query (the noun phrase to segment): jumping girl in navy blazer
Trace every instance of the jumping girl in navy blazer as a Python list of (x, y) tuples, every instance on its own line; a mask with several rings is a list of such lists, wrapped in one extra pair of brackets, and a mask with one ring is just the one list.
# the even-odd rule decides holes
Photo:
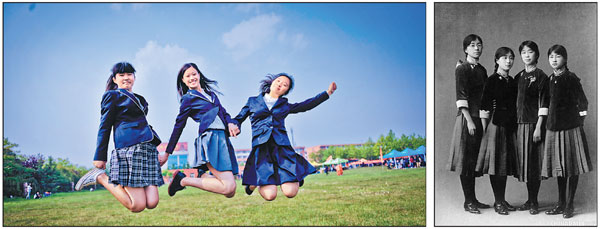
[(542, 177), (557, 177), (559, 197), (558, 202), (552, 209), (545, 212), (546, 214), (553, 215), (562, 213), (564, 218), (571, 218), (574, 213), (573, 201), (578, 182), (578, 175), (592, 170), (592, 164), (590, 159), (588, 146), (583, 127), (584, 118), (587, 113), (588, 103), (579, 78), (567, 68), (567, 62), (568, 58), (566, 49), (560, 45), (554, 45), (548, 51), (549, 62), (553, 70), (549, 80), (548, 92), (543, 98), (543, 106), (548, 108), (548, 114), (546, 138), (541, 173)]
[(483, 47), (482, 39), (477, 35), (471, 34), (463, 39), (463, 51), (466, 55), (466, 61), (458, 65), (455, 70), (456, 88), (456, 101), (457, 111), (447, 167), (451, 171), (456, 171), (459, 175), (464, 198), (463, 206), (465, 211), (476, 214), (480, 213), (479, 208), (489, 208), (490, 206), (482, 203), (477, 200), (475, 193), (475, 178), (483, 174), (475, 172), (475, 168), (483, 131), (479, 116), (479, 111), (484, 84), (487, 78), (487, 71), (479, 62)]
[(223, 195), (229, 198), (234, 197), (236, 186), (234, 175), (238, 173), (238, 166), (233, 147), (228, 136), (236, 136), (239, 132), (239, 128), (235, 125), (230, 116), (222, 106), (211, 84), (216, 84), (217, 82), (206, 78), (194, 63), (187, 63), (180, 70), (177, 77), (177, 84), (178, 94), (181, 99), (179, 112), (165, 154), (158, 156), (162, 164), (167, 161), (169, 156), (173, 151), (187, 122), (188, 117), (199, 123), (198, 137), (195, 142), (195, 152), (188, 155), (188, 161), (190, 166), (203, 172), (203, 167), (208, 169), (213, 175), (204, 174), (195, 178), (187, 177), (180, 171), (176, 171), (173, 176), (173, 181), (169, 184), (168, 193), (171, 197), (186, 186), (191, 186)]
[(293, 88), (293, 78), (284, 72), (276, 75), (267, 75), (267, 79), (261, 81), (261, 92), (259, 96), (249, 98), (246, 104), (234, 120), (239, 127), (246, 117), (250, 117), (252, 128), (252, 149), (245, 166), (242, 184), (246, 186), (245, 191), (249, 196), (258, 185), (259, 192), (264, 199), (270, 201), (276, 198), (277, 192), (277, 185), (281, 186), (282, 193), (289, 198), (294, 197), (306, 176), (316, 172), (315, 168), (305, 159), (294, 151), (288, 138), (285, 126), (285, 118), (290, 114), (308, 111), (328, 99), (331, 94), (336, 90), (336, 83), (331, 83), (328, 90), (300, 103), (289, 103), (285, 97)]
[[(164, 184), (158, 159), (158, 153), (156, 146), (161, 142), (158, 136), (147, 122), (148, 104), (143, 97), (131, 91), (135, 81), (135, 70), (132, 65), (126, 62), (121, 62), (114, 65), (110, 76), (107, 82), (106, 91), (103, 96), (101, 106), (101, 119), (96, 150), (93, 163), (95, 167), (81, 178), (75, 187), (76, 190), (81, 190), (84, 186), (99, 183), (105, 187), (120, 203), (133, 212), (140, 212), (147, 208), (151, 209), (156, 207), (159, 201), (158, 186)], [(112, 152), (110, 168), (110, 176), (106, 175), (104, 171), (107, 159), (107, 149), (112, 128), (115, 148)]]
[(516, 209), (520, 211), (528, 210), (532, 215), (538, 213), (538, 195), (542, 177), (541, 176), (542, 154), (544, 146), (544, 141), (543, 137), (545, 133), (544, 122), (547, 112), (541, 114), (541, 101), (542, 95), (546, 93), (548, 81), (548, 76), (540, 69), (536, 67), (540, 55), (538, 47), (536, 43), (528, 40), (521, 43), (519, 50), (522, 60), (526, 68), (517, 74), (518, 78), (517, 80), (518, 90), (516, 107), (517, 111), (517, 160), (518, 172), (517, 177), (520, 182), (526, 182), (528, 194), (528, 200), (521, 206)]
[(517, 175), (516, 150), (516, 115), (517, 79), (509, 75), (509, 71), (513, 65), (514, 59), (514, 53), (509, 47), (500, 47), (495, 54), (495, 70), (493, 74), (489, 76), (485, 84), (482, 97), (480, 117), (484, 131), (477, 161), (476, 171), (489, 175), (495, 199), (494, 208), (497, 213), (503, 215), (507, 215), (509, 211), (517, 210), (505, 201), (505, 192), (507, 177), (509, 175)]

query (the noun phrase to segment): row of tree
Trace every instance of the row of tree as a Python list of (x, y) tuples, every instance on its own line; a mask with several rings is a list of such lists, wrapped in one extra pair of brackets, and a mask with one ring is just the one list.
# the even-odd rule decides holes
[(24, 183), (29, 183), (32, 187), (32, 194), (38, 191), (41, 193), (48, 191), (53, 192), (63, 192), (72, 191), (73, 185), (90, 169), (83, 167), (74, 165), (66, 159), (49, 157), (46, 157), (40, 154), (34, 155), (23, 155), (17, 150), (18, 144), (12, 143), (7, 138), (3, 138), (3, 196), (22, 196), (26, 193)]
[(401, 151), (407, 148), (415, 149), (420, 146), (426, 144), (426, 138), (413, 134), (409, 136), (404, 134), (398, 139), (391, 129), (385, 137), (383, 133), (375, 143), (370, 137), (367, 142), (361, 145), (357, 145), (338, 147), (331, 147), (308, 155), (310, 160), (319, 163), (323, 163), (330, 155), (333, 158), (364, 158), (370, 160), (379, 159), (380, 155), (380, 146), (384, 155), (394, 149)]

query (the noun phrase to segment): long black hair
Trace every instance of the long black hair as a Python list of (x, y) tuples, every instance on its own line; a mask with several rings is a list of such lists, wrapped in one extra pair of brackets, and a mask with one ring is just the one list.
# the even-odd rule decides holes
[(494, 73), (496, 73), (498, 68), (497, 60), (503, 56), (507, 55), (509, 52), (514, 58), (514, 53), (512, 49), (507, 47), (502, 47), (498, 48), (495, 54), (494, 62), (495, 64)]
[(565, 62), (564, 66), (566, 70), (569, 70), (567, 66), (568, 58), (567, 51), (565, 47), (561, 45), (556, 44), (552, 46), (551, 46), (548, 51), (548, 58), (552, 52), (553, 52), (564, 57), (565, 61)]
[(525, 46), (529, 47), (532, 51), (534, 51), (536, 55), (534, 59), (534, 64), (537, 64), (540, 55), (538, 47), (538, 45), (534, 42), (530, 40), (525, 40), (527, 41), (523, 41), (519, 47), (519, 52), (520, 54)]
[(290, 84), (288, 90), (282, 95), (284, 96), (291, 92), (294, 86), (294, 81), (293, 77), (289, 74), (285, 73), (280, 73), (275, 75), (271, 74), (267, 74), (266, 79), (262, 80), (260, 83), (259, 91), (263, 94), (268, 93), (270, 93), (270, 88), (274, 80), (281, 76), (285, 76), (286, 77), (290, 80)]
[(217, 86), (218, 82), (215, 80), (211, 80), (205, 77), (201, 71), (199, 69), (196, 64), (192, 63), (187, 63), (183, 65), (179, 71), (177, 78), (177, 90), (178, 94), (180, 97), (187, 93), (189, 89), (188, 87), (183, 81), (184, 72), (191, 67), (195, 69), (198, 72), (199, 76), (199, 80), (200, 86), (204, 91), (208, 92), (212, 92), (220, 94), (222, 94), (211, 86), (212, 85), (213, 85)]
[(107, 80), (106, 89), (105, 91), (112, 90), (114, 90), (118, 88), (118, 84), (114, 83), (113, 78), (115, 78), (116, 74), (123, 73), (135, 73), (135, 69), (134, 68), (130, 63), (126, 62), (119, 62), (112, 67), (111, 74)]
[(483, 42), (481, 38), (481, 37), (475, 34), (471, 34), (467, 36), (466, 36), (463, 41), (463, 53), (464, 51), (466, 56), (467, 55), (465, 51), (466, 51), (467, 47), (471, 44), (472, 41), (479, 40), (479, 41), (483, 46)]

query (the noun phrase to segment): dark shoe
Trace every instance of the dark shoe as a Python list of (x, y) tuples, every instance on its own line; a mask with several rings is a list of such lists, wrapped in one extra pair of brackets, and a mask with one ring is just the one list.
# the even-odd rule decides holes
[(300, 180), (302, 181), (299, 181), (299, 187), (302, 187), (304, 183), (304, 180)]
[(550, 210), (548, 210), (544, 213), (548, 215), (553, 215), (562, 214), (564, 211), (564, 206), (559, 203)]
[(474, 203), (464, 203), (464, 210), (470, 212), (468, 213), (479, 214), (481, 213), (477, 207), (478, 206)]
[(253, 192), (254, 191), (250, 189), (250, 185), (246, 185), (245, 187), (245, 191), (247, 195), (251, 195)]
[(199, 178), (207, 171), (202, 169), (203, 168), (199, 168), (197, 169), (198, 173), (198, 176), (197, 177)]
[(573, 217), (574, 213), (574, 209), (571, 207), (572, 208), (566, 207), (563, 212), (563, 218), (565, 218), (565, 219)]
[(531, 215), (535, 215), (539, 213), (538, 205), (537, 201), (536, 203), (531, 203), (530, 207), (529, 212)]
[(524, 204), (518, 207), (517, 208), (518, 211), (521, 211), (530, 210), (531, 208), (532, 203), (530, 201), (526, 201)]
[(501, 215), (507, 215), (509, 214), (508, 211), (507, 207), (501, 202), (497, 202), (495, 203), (494, 204), (494, 208), (495, 212), (496, 212)]
[(478, 208), (483, 209), (491, 208), (491, 206), (486, 204), (484, 204), (480, 202), (477, 200), (476, 199), (475, 203)]
[(169, 184), (168, 191), (169, 196), (174, 196), (176, 192), (181, 190), (185, 188), (184, 186), (181, 186), (181, 180), (186, 177), (186, 175), (178, 170), (174, 173), (172, 182)]
[(502, 201), (502, 205), (504, 205), (508, 211), (515, 211), (516, 209), (515, 207), (511, 205), (506, 201)]

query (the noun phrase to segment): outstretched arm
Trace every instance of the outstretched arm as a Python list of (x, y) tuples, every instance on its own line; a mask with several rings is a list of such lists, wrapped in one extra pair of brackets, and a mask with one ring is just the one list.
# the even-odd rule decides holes
[(182, 102), (180, 106), (180, 110), (178, 115), (168, 144), (165, 152), (168, 154), (172, 153), (178, 141), (183, 130), (186, 125), (187, 119), (188, 118), (191, 111), (191, 105), (188, 99), (182, 98)]
[(241, 128), (241, 125), (244, 121), (250, 114), (250, 108), (251, 98), (248, 98), (247, 102), (244, 107), (243, 106), (240, 112), (239, 112), (237, 116), (233, 118), (232, 122), (233, 124), (237, 125), (238, 128)]
[(97, 145), (95, 154), (94, 161), (107, 161), (107, 152), (108, 144), (111, 133), (111, 129), (115, 121), (115, 109), (114, 94), (111, 92), (106, 92), (103, 96), (101, 104), (101, 117), (97, 140)]
[(290, 114), (295, 113), (304, 112), (309, 110), (312, 109), (317, 106), (321, 103), (328, 99), (330, 95), (332, 95), (337, 88), (337, 85), (333, 81), (329, 86), (328, 90), (319, 94), (316, 96), (299, 103), (290, 104)]

